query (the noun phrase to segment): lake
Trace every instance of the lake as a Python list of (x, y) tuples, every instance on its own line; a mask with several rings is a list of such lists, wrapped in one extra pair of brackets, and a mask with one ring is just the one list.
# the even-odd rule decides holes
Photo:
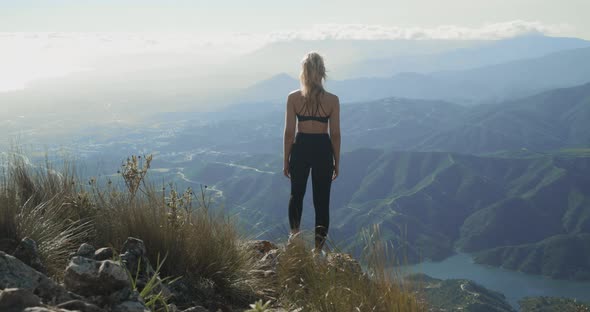
[(474, 263), (469, 254), (459, 253), (440, 262), (427, 262), (405, 267), (406, 273), (423, 273), (432, 277), (443, 279), (470, 279), (489, 289), (503, 293), (510, 304), (517, 308), (519, 300), (524, 297), (531, 296), (546, 296), (574, 298), (581, 301), (590, 302), (590, 282), (582, 282), (563, 280), (556, 280), (537, 275), (532, 275), (478, 264)]

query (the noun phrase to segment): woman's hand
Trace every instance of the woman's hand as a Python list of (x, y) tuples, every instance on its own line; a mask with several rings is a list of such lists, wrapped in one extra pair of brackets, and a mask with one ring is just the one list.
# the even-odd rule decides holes
[(333, 181), (338, 177), (339, 173), (339, 165), (337, 164), (335, 165), (334, 166), (333, 170), (332, 181)]
[(290, 179), (291, 177), (290, 178), (289, 162), (287, 161), (285, 161), (283, 167), (283, 173), (286, 177)]

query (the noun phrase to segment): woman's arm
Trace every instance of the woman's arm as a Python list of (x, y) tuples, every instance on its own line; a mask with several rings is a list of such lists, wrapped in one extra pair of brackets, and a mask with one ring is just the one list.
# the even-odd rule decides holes
[(284, 159), (283, 172), (286, 177), (290, 178), (289, 166), (289, 162), (292, 145), (295, 137), (296, 119), (293, 103), (292, 95), (289, 95), (287, 101), (285, 117), (284, 142), (284, 146), (283, 151)]
[(339, 173), (340, 153), (341, 142), (340, 125), (340, 105), (338, 97), (336, 97), (336, 101), (333, 109), (330, 116), (330, 135), (332, 143), (334, 158), (334, 170), (332, 180), (336, 179)]

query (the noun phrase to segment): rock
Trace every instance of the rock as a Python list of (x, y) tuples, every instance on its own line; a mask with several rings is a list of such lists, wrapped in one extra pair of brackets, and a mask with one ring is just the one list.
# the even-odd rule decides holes
[(17, 258), (29, 266), (42, 273), (46, 274), (46, 269), (41, 260), (38, 249), (37, 243), (31, 238), (25, 237), (18, 245), (15, 250), (13, 256)]
[(172, 295), (169, 301), (174, 303), (180, 306), (190, 306), (198, 304), (200, 302), (193, 302), (194, 296), (193, 284), (185, 278), (181, 278), (170, 285), (168, 285)]
[(114, 253), (112, 248), (108, 247), (104, 247), (99, 249), (94, 252), (94, 260), (102, 261), (105, 260), (109, 260), (113, 258)]
[(209, 312), (209, 310), (201, 306), (196, 306), (194, 307), (188, 308), (182, 311), (183, 312)]
[(136, 301), (126, 301), (116, 306), (111, 310), (114, 312), (151, 312), (143, 303)]
[(181, 312), (181, 310), (174, 304), (168, 304), (167, 307), (167, 311), (170, 312)]
[(125, 242), (121, 252), (123, 252), (120, 256), (122, 263), (124, 264), (128, 271), (132, 273), (135, 278), (136, 273), (138, 277), (136, 281), (137, 286), (140, 290), (145, 286), (150, 279), (155, 273), (155, 271), (151, 265), (149, 260), (146, 255), (146, 250), (144, 242), (138, 238), (129, 237)]
[(75, 254), (77, 256), (79, 256), (87, 258), (93, 258), (95, 251), (95, 247), (89, 244), (85, 243), (82, 243), (79, 248)]
[(259, 258), (261, 258), (265, 255), (272, 250), (277, 249), (279, 248), (273, 243), (269, 241), (263, 240), (251, 240), (253, 241), (248, 241), (244, 244), (246, 249), (254, 251), (256, 256)]
[(148, 272), (153, 270), (146, 256), (146, 249), (143, 241), (137, 238), (129, 237), (125, 242), (120, 256), (122, 261), (129, 271), (134, 275), (135, 275), (138, 270), (138, 266), (140, 266), (139, 270), (140, 274), (144, 274)]
[(80, 256), (76, 256), (71, 259), (66, 269), (64, 277), (64, 283), (67, 289), (84, 296), (103, 295), (108, 295), (121, 289), (130, 287), (130, 280), (127, 272), (122, 266), (115, 262), (110, 260), (98, 261), (86, 258)]
[(40, 306), (41, 302), (40, 298), (35, 295), (28, 289), (11, 288), (7, 288), (0, 292), (0, 311), (7, 312), (19, 312), (27, 307), (31, 307)]
[(81, 300), (71, 300), (58, 305), (57, 307), (60, 308), (70, 310), (74, 310), (82, 312), (102, 312), (106, 311), (102, 309), (93, 304), (85, 302)]
[(260, 261), (261, 269), (270, 270), (276, 270), (276, 269), (280, 255), (280, 250), (278, 249), (272, 249), (264, 255)]
[(13, 288), (21, 288), (29, 290), (46, 302), (50, 302), (54, 301), (60, 303), (74, 299), (75, 296), (67, 292), (67, 290), (50, 279), (41, 273), (28, 266), (18, 259), (3, 252), (0, 252), (0, 289)]
[(135, 238), (131, 237), (128, 237), (124, 243), (122, 251), (123, 253), (127, 253), (128, 252), (138, 257), (142, 257), (146, 254), (146, 250), (144, 242), (140, 239)]
[(8, 254), (12, 254), (16, 248), (18, 244), (18, 241), (8, 238), (4, 238), (0, 239), (0, 251), (2, 251)]
[(72, 312), (71, 310), (67, 310), (53, 307), (30, 307), (23, 310), (21, 311), (24, 312)]
[(128, 301), (138, 301), (143, 302), (143, 299), (139, 296), (139, 292), (130, 288), (124, 288), (107, 295), (94, 295), (85, 297), (86, 300), (100, 307), (110, 306), (109, 307), (115, 306), (123, 302)]

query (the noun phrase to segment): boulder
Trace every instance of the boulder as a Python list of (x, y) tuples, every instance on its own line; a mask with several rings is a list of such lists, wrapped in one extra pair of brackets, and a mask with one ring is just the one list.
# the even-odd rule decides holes
[(38, 247), (36, 242), (32, 238), (25, 237), (18, 245), (14, 251), (13, 256), (14, 256), (29, 266), (42, 273), (46, 274), (46, 269), (40, 257)]
[(28, 289), (8, 288), (0, 291), (0, 311), (7, 312), (19, 312), (26, 308), (31, 307), (40, 306), (41, 302), (40, 298), (35, 295)]
[(113, 258), (114, 254), (113, 249), (109, 247), (105, 247), (99, 249), (94, 252), (94, 260), (102, 261), (105, 260), (109, 260)]
[(0, 251), (0, 289), (13, 288), (21, 288), (29, 290), (39, 297), (45, 302), (55, 302), (60, 303), (74, 299), (74, 295), (70, 294), (67, 290), (36, 270), (28, 266), (17, 258)]
[(78, 294), (85, 296), (108, 295), (124, 288), (130, 288), (130, 281), (128, 273), (122, 266), (115, 262), (110, 260), (98, 261), (86, 258), (80, 256), (76, 256), (71, 259), (66, 269), (64, 277), (64, 283), (67, 289)]
[(132, 237), (128, 237), (124, 243), (122, 251), (122, 253), (129, 253), (134, 255), (138, 257), (144, 256), (146, 253), (146, 248), (144, 242), (140, 239), (134, 238)]
[[(129, 237), (124, 243), (120, 257), (121, 261), (128, 271), (132, 273), (133, 277), (137, 276), (136, 284), (139, 289), (143, 289), (147, 283), (156, 272), (151, 265), (146, 252), (146, 248), (144, 242), (140, 239)], [(156, 291), (162, 290), (167, 296), (171, 292), (163, 286), (159, 281), (156, 287)]]
[[(146, 250), (145, 245), (143, 241), (137, 238), (129, 237), (124, 243), (120, 257), (122, 262), (131, 273), (135, 276), (136, 272), (138, 272), (138, 266), (139, 270), (140, 281), (143, 280), (147, 281), (155, 272), (152, 267), (146, 255)], [(138, 285), (142, 286), (141, 283), (138, 283)]]
[(79, 256), (87, 258), (93, 258), (95, 253), (95, 247), (87, 243), (82, 243), (79, 248), (75, 254), (75, 256)]
[(151, 312), (142, 302), (136, 301), (126, 301), (116, 306), (111, 310), (114, 312)]
[(71, 300), (58, 305), (57, 307), (60, 308), (70, 310), (74, 310), (82, 312), (104, 312), (106, 311), (102, 309), (93, 304), (79, 300)]

